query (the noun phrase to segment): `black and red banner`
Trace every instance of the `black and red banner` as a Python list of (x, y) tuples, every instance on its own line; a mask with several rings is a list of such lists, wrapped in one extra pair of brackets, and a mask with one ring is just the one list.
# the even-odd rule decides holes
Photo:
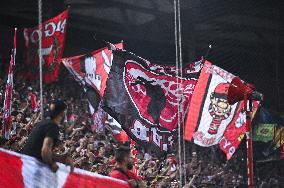
[[(60, 66), (60, 61), (59, 61), (62, 57), (64, 46), (65, 37), (66, 29), (66, 24), (68, 16), (68, 11), (66, 10), (57, 16), (46, 21), (42, 23), (42, 48), (40, 49), (43, 57), (43, 81), (47, 84), (51, 83), (57, 80), (59, 72)], [(39, 38), (39, 27), (37, 26), (33, 28), (24, 28), (24, 35), (26, 51), (26, 61), (25, 63), (28, 68), (25, 73), (26, 77), (31, 80), (36, 80), (39, 76), (39, 54), (38, 56), (39, 50), (38, 42)]]
[[(118, 121), (126, 132), (134, 141), (148, 149), (153, 151), (157, 154), (162, 154), (169, 150), (175, 139), (177, 130), (178, 118), (183, 118), (188, 106), (199, 75), (199, 71), (188, 71), (183, 78), (175, 77), (174, 72), (175, 66), (165, 66), (153, 64), (134, 55), (128, 52), (120, 50), (113, 51), (114, 56), (113, 63), (109, 76), (103, 99), (104, 102), (103, 109)], [(177, 110), (179, 106), (182, 106), (182, 111)]]

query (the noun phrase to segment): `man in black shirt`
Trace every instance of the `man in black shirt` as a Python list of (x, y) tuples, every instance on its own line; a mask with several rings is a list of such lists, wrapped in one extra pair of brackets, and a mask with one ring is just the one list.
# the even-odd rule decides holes
[(22, 153), (36, 158), (41, 161), (48, 165), (53, 172), (55, 172), (58, 170), (58, 166), (55, 162), (61, 162), (67, 164), (71, 166), (71, 171), (73, 171), (73, 160), (66, 154), (60, 155), (53, 152), (53, 148), (59, 141), (59, 126), (64, 119), (67, 106), (62, 100), (57, 100), (50, 105), (50, 110), (47, 118), (38, 123), (33, 129), (22, 151)]

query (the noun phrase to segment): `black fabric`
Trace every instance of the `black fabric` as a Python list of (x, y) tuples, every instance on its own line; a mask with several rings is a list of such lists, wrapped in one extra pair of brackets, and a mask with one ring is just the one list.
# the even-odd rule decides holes
[[(170, 112), (166, 118), (174, 119), (172, 114), (177, 113), (177, 107), (173, 108), (168, 104), (178, 97), (174, 94), (176, 85), (170, 88), (170, 83), (176, 83), (176, 79), (175, 66), (165, 66), (151, 63), (136, 56), (127, 51), (117, 50), (113, 52), (114, 57), (112, 65), (104, 94), (102, 108), (115, 119), (116, 119), (128, 135), (130, 137), (139, 145), (143, 146), (148, 152), (155, 154), (158, 156), (164, 156), (165, 153), (169, 151), (172, 144), (176, 137), (176, 123), (169, 122), (165, 127), (165, 123), (160, 121), (162, 119), (166, 116), (166, 111)], [(199, 75), (199, 71), (192, 73), (189, 66), (187, 70), (183, 69), (184, 73), (184, 83), (195, 83)], [(143, 88), (144, 92), (138, 91), (139, 88)], [(164, 109), (163, 118), (161, 113)], [(143, 94), (143, 98), (139, 97)], [(170, 92), (173, 94), (170, 96)]]
[(36, 158), (39, 160), (42, 160), (41, 153), (42, 146), (43, 144), (44, 138), (49, 137), (53, 139), (54, 146), (55, 145), (58, 143), (59, 139), (59, 129), (58, 125), (57, 125), (50, 120), (43, 120), (34, 127), (24, 147), (23, 148), (22, 153)]
[(99, 93), (94, 89), (90, 87), (87, 87), (86, 85), (85, 90), (86, 88), (85, 93), (87, 98), (89, 102), (94, 109), (94, 112), (97, 112), (98, 110), (99, 105), (101, 100)]

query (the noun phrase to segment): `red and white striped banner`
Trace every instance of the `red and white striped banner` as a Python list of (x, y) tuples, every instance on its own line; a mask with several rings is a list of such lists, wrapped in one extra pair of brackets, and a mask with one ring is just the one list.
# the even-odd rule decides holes
[(58, 163), (59, 167), (58, 171), (54, 173), (44, 164), (35, 159), (31, 157), (2, 149), (0, 149), (0, 178), (0, 187), (27, 188), (41, 187), (42, 188), (68, 188), (81, 187), (88, 188), (86, 187), (99, 188), (130, 188), (130, 186), (127, 182), (109, 177), (90, 172), (75, 168), (74, 172), (70, 173), (70, 167), (68, 167), (63, 164)]

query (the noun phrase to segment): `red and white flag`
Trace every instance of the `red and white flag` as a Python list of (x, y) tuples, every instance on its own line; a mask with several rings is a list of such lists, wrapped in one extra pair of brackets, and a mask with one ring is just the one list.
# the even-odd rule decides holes
[[(101, 49), (92, 52), (88, 54), (80, 55), (72, 57), (67, 58), (63, 58), (61, 61), (72, 75), (76, 81), (78, 81), (81, 85), (90, 87), (97, 91), (101, 97), (103, 96), (106, 85), (106, 83), (110, 69), (112, 65), (113, 56), (112, 51), (106, 47)], [(114, 46), (119, 49), (123, 49), (123, 43), (118, 43)]]
[[(112, 61), (113, 57), (112, 51), (105, 47), (106, 48), (99, 49), (87, 54), (66, 58), (62, 59), (62, 62), (76, 81), (84, 88), (86, 96), (89, 102), (90, 112), (93, 118), (93, 123), (92, 130), (96, 130), (96, 132), (102, 132), (104, 129), (104, 124), (107, 118), (107, 114), (101, 109), (100, 105), (101, 97), (103, 96), (106, 85), (106, 83), (110, 69), (112, 65)], [(123, 48), (123, 43), (114, 44), (116, 48), (121, 49)]]
[(70, 188), (79, 187), (106, 188), (130, 188), (130, 186), (127, 182), (98, 174), (75, 168), (74, 172), (70, 173), (70, 167), (65, 166), (64, 164), (58, 163), (59, 167), (58, 171), (54, 173), (44, 164), (33, 158), (29, 156), (23, 155), (13, 152), (2, 149), (0, 149), (0, 169), (0, 183), (1, 187), (26, 188), (34, 188), (38, 187), (45, 188)]
[[(57, 80), (59, 72), (60, 66), (60, 61), (59, 61), (62, 57), (64, 46), (65, 37), (66, 29), (66, 24), (68, 16), (68, 11), (66, 10), (57, 16), (46, 21), (42, 23), (42, 49), (40, 49), (42, 53), (43, 59), (43, 81), (47, 84), (51, 83)], [(39, 57), (38, 53), (39, 51), (38, 47), (39, 33), (39, 29), (37, 25), (36, 27), (32, 28), (24, 28), (24, 35), (26, 51), (26, 67), (28, 67), (24, 75), (29, 79), (33, 80), (38, 79), (39, 71), (38, 72), (39, 62)]]
[(9, 139), (10, 137), (10, 132), (12, 120), (11, 117), (12, 100), (13, 84), (13, 66), (15, 65), (16, 47), (16, 33), (17, 29), (15, 27), (14, 38), (14, 46), (13, 53), (10, 58), (9, 70), (8, 75), (7, 83), (6, 84), (5, 97), (3, 111), (3, 118), (2, 129), (2, 133), (4, 138)]
[[(230, 159), (240, 143), (242, 136), (245, 132), (245, 115), (242, 111), (244, 107), (243, 101), (237, 103), (233, 105), (229, 105), (227, 98), (228, 89), (231, 81), (235, 76), (232, 74), (212, 64), (208, 61), (205, 61), (203, 68), (194, 91), (188, 113), (188, 116), (185, 125), (185, 133), (184, 138), (187, 140), (193, 140), (195, 144), (205, 147), (212, 146), (218, 144), (222, 151), (226, 153), (228, 159)], [(258, 103), (254, 102), (254, 109), (257, 109)]]
[[(219, 147), (226, 155), (228, 161), (233, 155), (240, 144), (245, 135), (246, 129), (246, 113), (244, 109), (244, 103), (242, 100), (240, 103), (240, 108), (238, 108), (238, 110), (237, 114), (232, 121), (235, 123), (230, 123), (226, 128), (222, 137), (219, 143)], [(259, 102), (255, 101), (253, 101), (253, 109), (252, 118), (253, 118), (259, 106)]]

